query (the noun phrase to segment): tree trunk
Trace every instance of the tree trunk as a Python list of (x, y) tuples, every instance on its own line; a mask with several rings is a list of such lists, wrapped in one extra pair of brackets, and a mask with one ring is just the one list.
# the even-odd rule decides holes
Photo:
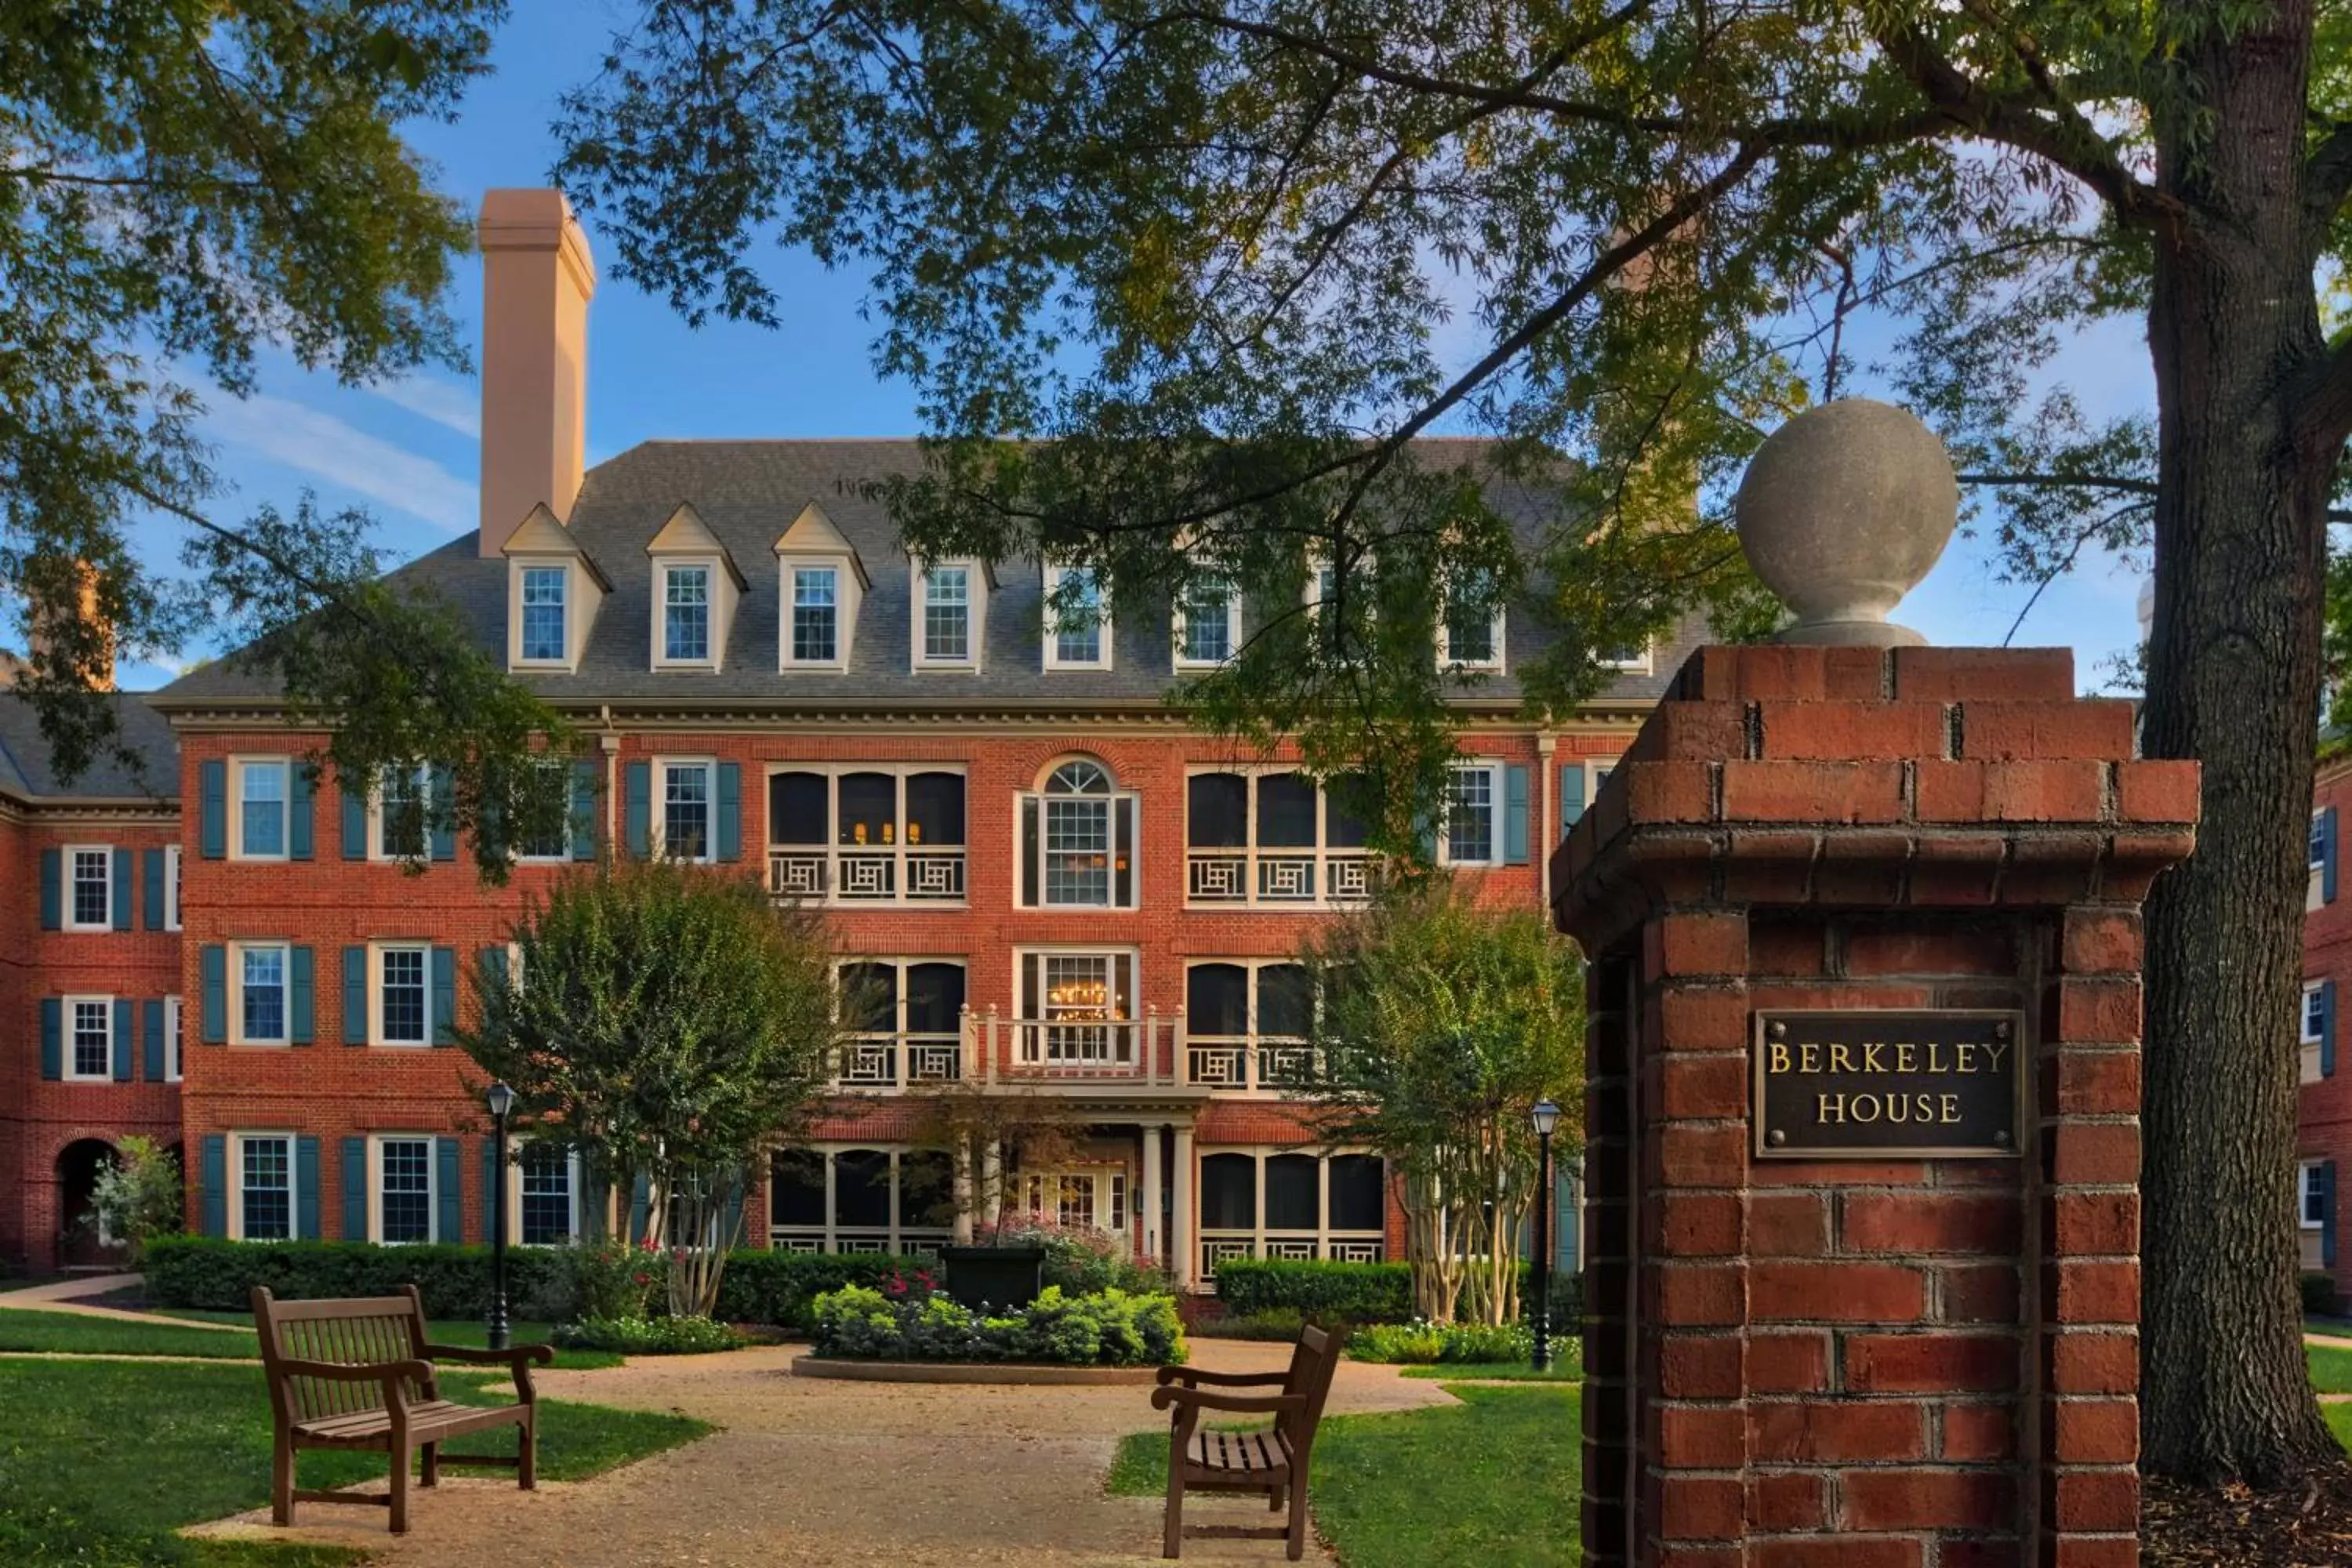
[(2181, 78), (2202, 84), (2204, 124), (2177, 111), (2158, 121), (2158, 184), (2185, 216), (2158, 222), (2150, 321), (2159, 412), (2159, 488), (2154, 521), (2157, 584), (2144, 734), (2146, 754), (2201, 760), (2205, 815), (2195, 855), (2158, 881), (2147, 910), (2142, 1410), (2146, 1468), (2194, 1481), (2278, 1485), (2315, 1462), (2341, 1460), (2310, 1391), (2301, 1338), (2294, 1177), (2303, 909), (2319, 697), (2325, 497), (2335, 454), (2299, 449), (2292, 383), (2324, 355), (2299, 199), (2311, 23), (2307, 6), (2290, 1), (2231, 34), (2210, 15)]

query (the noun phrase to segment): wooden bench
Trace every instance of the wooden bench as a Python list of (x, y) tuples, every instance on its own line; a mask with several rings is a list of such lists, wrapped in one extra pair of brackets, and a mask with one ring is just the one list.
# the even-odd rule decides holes
[[(274, 1420), (272, 1508), (275, 1524), (291, 1526), (297, 1501), (388, 1506), (392, 1532), (405, 1534), (411, 1457), (422, 1450), (422, 1486), (437, 1486), (441, 1463), (515, 1468), (522, 1489), (535, 1489), (535, 1396), (530, 1364), (551, 1363), (553, 1351), (544, 1343), (489, 1351), (430, 1343), (418, 1290), (412, 1285), (397, 1297), (278, 1302), (266, 1287), (254, 1289), (252, 1301)], [(385, 1452), (391, 1458), (389, 1496), (295, 1488), (295, 1456), (302, 1447)], [(513, 1405), (474, 1406), (440, 1399), (434, 1364), (438, 1360), (510, 1368), (520, 1402)], [(513, 1457), (441, 1455), (438, 1445), (453, 1436), (508, 1426), (520, 1427), (519, 1453)]]
[[(1178, 1559), (1185, 1534), (1204, 1538), (1286, 1539), (1287, 1559), (1299, 1560), (1305, 1549), (1308, 1470), (1311, 1448), (1339, 1358), (1339, 1345), (1326, 1331), (1304, 1328), (1286, 1373), (1254, 1374), (1216, 1373), (1182, 1366), (1161, 1367), (1151, 1400), (1154, 1408), (1172, 1410), (1163, 1555)], [(1183, 1526), (1182, 1505), (1187, 1489), (1266, 1493), (1271, 1511), (1289, 1510), (1287, 1527)], [(1270, 1429), (1246, 1432), (1200, 1431), (1197, 1425), (1202, 1413), (1273, 1415)], [(1280, 1393), (1246, 1394), (1218, 1390), (1276, 1386)]]

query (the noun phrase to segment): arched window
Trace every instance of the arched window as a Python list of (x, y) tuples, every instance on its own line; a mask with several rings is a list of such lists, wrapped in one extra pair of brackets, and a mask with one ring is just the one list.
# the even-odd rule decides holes
[(1108, 795), (1112, 788), (1112, 781), (1107, 770), (1095, 762), (1081, 759), (1065, 763), (1056, 767), (1048, 778), (1045, 787), (1046, 795)]
[(1022, 800), (1023, 862), (1023, 902), (1030, 907), (1133, 908), (1135, 903), (1134, 847), (1135, 797), (1118, 792), (1109, 770), (1091, 759), (1070, 759), (1053, 768), (1038, 794)]

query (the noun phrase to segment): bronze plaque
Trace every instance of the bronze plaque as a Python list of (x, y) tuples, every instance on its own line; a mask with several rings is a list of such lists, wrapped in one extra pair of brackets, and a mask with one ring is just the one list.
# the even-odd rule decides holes
[(2024, 1032), (2022, 1015), (2011, 1010), (1759, 1011), (1754, 1015), (1754, 1151), (1759, 1158), (2011, 1157), (2019, 1153)]

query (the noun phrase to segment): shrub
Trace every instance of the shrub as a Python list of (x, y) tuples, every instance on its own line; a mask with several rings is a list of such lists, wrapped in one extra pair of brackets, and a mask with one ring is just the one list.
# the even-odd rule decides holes
[(1150, 1263), (1129, 1259), (1111, 1233), (1091, 1226), (1064, 1226), (1038, 1215), (1008, 1218), (1000, 1226), (982, 1225), (976, 1227), (972, 1246), (1042, 1247), (1045, 1253), (1041, 1273), (1041, 1287), (1058, 1287), (1069, 1295), (1091, 1295), (1115, 1289), (1135, 1294), (1155, 1293), (1168, 1288), (1164, 1272)]
[(565, 1282), (569, 1310), (565, 1315), (586, 1321), (644, 1320), (648, 1300), (664, 1282), (667, 1266), (666, 1255), (656, 1247), (643, 1244), (633, 1247), (624, 1239), (609, 1237), (602, 1240), (581, 1242), (558, 1249), (560, 1273)]
[(2300, 1275), (2300, 1288), (2303, 1311), (2309, 1316), (2335, 1316), (2338, 1310), (2338, 1296), (2333, 1276), (2318, 1272), (2306, 1272)]
[(1195, 1337), (1291, 1342), (1297, 1340), (1307, 1321), (1296, 1309), (1279, 1308), (1248, 1314), (1229, 1314), (1196, 1323), (1191, 1331)]
[[(1220, 1263), (1216, 1275), (1218, 1293), (1232, 1314), (1247, 1318), (1272, 1311), (1295, 1311), (1307, 1321), (1326, 1326), (1409, 1322), (1416, 1317), (1409, 1264), (1244, 1258)], [(1575, 1273), (1554, 1273), (1551, 1285), (1550, 1317), (1555, 1330), (1576, 1325), (1581, 1314), (1581, 1280)], [(1522, 1262), (1518, 1301), (1523, 1314), (1533, 1310), (1533, 1265)]]
[[(394, 1295), (411, 1283), (417, 1285), (429, 1318), (486, 1318), (491, 1293), (491, 1256), (488, 1247), (419, 1244), (395, 1247), (335, 1242), (244, 1242), (200, 1237), (161, 1237), (150, 1243), (143, 1261), (149, 1290), (163, 1305), (236, 1312), (249, 1310), (252, 1287), (266, 1286), (282, 1300), (302, 1300)], [(553, 1321), (575, 1316), (562, 1249), (515, 1247), (508, 1255), (508, 1294), (517, 1316)]]
[(1388, 1363), (1423, 1364), (1441, 1363), (1474, 1364), (1520, 1363), (1532, 1360), (1533, 1336), (1526, 1325), (1436, 1324), (1418, 1320), (1408, 1323), (1374, 1325), (1360, 1329), (1349, 1339), (1348, 1352), (1358, 1361)]
[(559, 1326), (552, 1334), (556, 1344), (568, 1348), (593, 1349), (635, 1355), (708, 1353), (741, 1348), (751, 1341), (731, 1326), (705, 1317), (636, 1317), (590, 1318)]
[(714, 1316), (724, 1321), (770, 1324), (804, 1334), (814, 1330), (814, 1303), (820, 1296), (852, 1285), (878, 1289), (894, 1274), (911, 1279), (936, 1267), (918, 1258), (866, 1254), (802, 1254), (775, 1251), (740, 1250), (731, 1255), (722, 1279)]
[(1172, 1296), (1112, 1290), (1075, 1297), (1049, 1285), (1031, 1305), (1012, 1313), (982, 1317), (943, 1294), (892, 1298), (870, 1287), (852, 1286), (823, 1295), (815, 1303), (815, 1343), (819, 1354), (858, 1359), (1037, 1363), (1085, 1365), (1153, 1365), (1183, 1361), (1186, 1350)]
[(128, 1262), (138, 1264), (152, 1239), (181, 1233), (184, 1223), (184, 1185), (178, 1158), (149, 1138), (131, 1134), (121, 1141), (119, 1160), (100, 1169), (87, 1215), (72, 1217), (101, 1231), (124, 1245)]

